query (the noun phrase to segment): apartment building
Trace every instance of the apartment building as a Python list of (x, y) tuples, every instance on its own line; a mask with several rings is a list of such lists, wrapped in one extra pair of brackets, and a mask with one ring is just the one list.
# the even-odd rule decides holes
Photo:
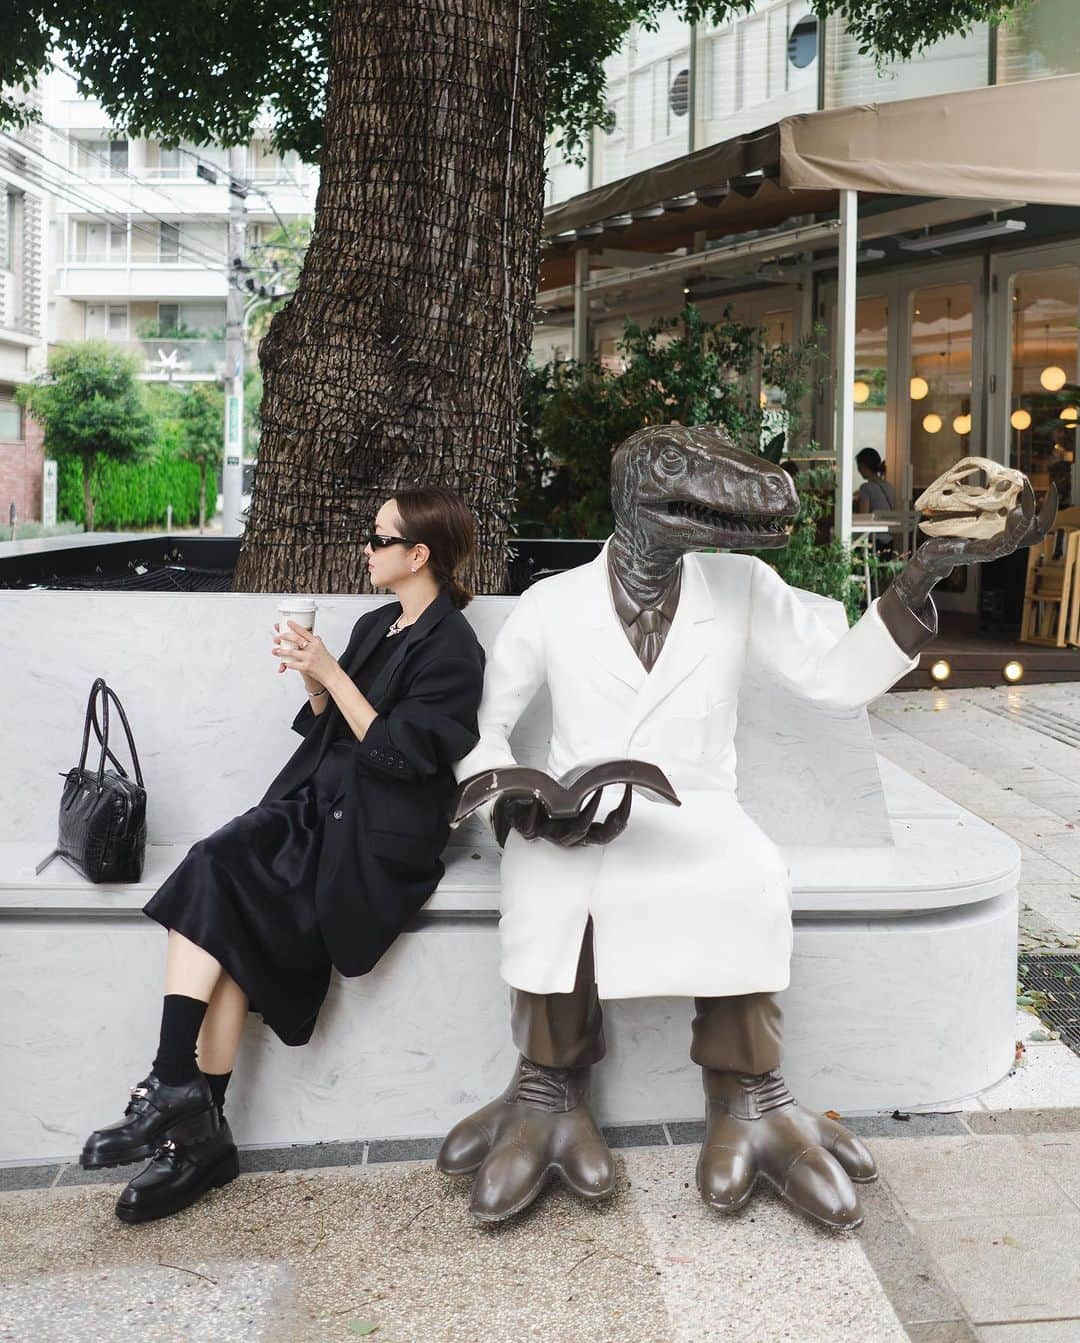
[[(54, 184), (50, 230), (49, 341), (100, 339), (110, 340), (138, 355), (147, 381), (219, 379), (224, 371), (225, 300), (228, 286), (230, 189), (229, 152), (219, 147), (183, 143), (170, 149), (153, 140), (127, 138), (112, 131), (97, 102), (80, 97), (70, 76), (56, 69), (45, 80), (43, 142)], [(263, 241), (313, 213), (318, 173), (292, 153), (279, 155), (270, 145), (268, 132), (247, 146), (241, 165), (247, 254), (256, 258)]]
[(13, 506), (17, 520), (41, 516), (43, 454), (41, 429), (25, 416), (15, 399), (16, 389), (39, 373), (45, 362), (45, 222), (48, 202), (30, 167), (41, 134), (39, 126), (0, 134), (0, 524), (6, 525)]

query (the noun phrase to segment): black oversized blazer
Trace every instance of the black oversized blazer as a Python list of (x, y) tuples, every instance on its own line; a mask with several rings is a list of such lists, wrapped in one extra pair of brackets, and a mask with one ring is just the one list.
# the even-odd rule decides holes
[[(478, 742), (477, 713), (483, 688), (484, 651), (465, 616), (442, 590), (403, 635), (366, 695), (378, 713), (361, 741), (351, 737), (351, 759), (340, 796), (327, 815), (317, 878), (316, 905), (321, 931), (334, 965), (346, 976), (368, 972), (435, 889), (445, 870), (441, 858), (449, 833), (449, 811), (456, 784), (451, 766)], [(334, 730), (345, 721), (333, 699), (319, 716), (306, 701), (291, 726), (305, 738), (260, 800), (277, 800), (310, 778), (324, 755)], [(365, 613), (356, 623), (339, 664), (353, 676), (401, 612), (402, 607), (396, 600)]]

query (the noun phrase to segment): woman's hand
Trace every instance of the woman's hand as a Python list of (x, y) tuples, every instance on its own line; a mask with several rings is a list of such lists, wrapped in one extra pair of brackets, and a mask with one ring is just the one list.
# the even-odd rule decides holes
[(288, 669), (297, 670), (309, 685), (325, 686), (333, 671), (339, 664), (326, 648), (321, 637), (290, 620), (285, 623), (290, 627), (288, 631), (282, 631), (276, 626), (275, 641), (272, 648), (273, 655), (280, 659), (279, 672)]

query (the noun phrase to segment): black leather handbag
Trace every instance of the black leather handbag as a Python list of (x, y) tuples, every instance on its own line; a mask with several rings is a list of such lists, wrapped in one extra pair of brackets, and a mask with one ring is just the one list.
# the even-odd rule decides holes
[[(38, 874), (58, 856), (92, 882), (136, 882), (142, 877), (146, 840), (146, 793), (132, 733), (120, 700), (102, 677), (95, 679), (87, 705), (79, 764), (60, 776), (65, 778), (59, 812), (57, 847), (34, 870)], [(133, 781), (109, 747), (109, 700), (115, 704), (125, 732), (135, 774)], [(102, 748), (97, 770), (85, 769), (91, 725)], [(115, 770), (105, 770), (106, 757), (115, 765)], [(97, 717), (97, 700), (101, 699), (101, 725)]]

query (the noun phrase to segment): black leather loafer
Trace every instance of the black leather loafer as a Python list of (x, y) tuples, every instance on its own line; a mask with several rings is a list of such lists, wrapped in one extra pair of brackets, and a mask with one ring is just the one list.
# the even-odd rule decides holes
[(169, 1138), (160, 1145), (151, 1161), (125, 1188), (116, 1205), (116, 1216), (126, 1223), (140, 1223), (171, 1215), (192, 1205), (208, 1190), (227, 1184), (239, 1175), (238, 1153), (227, 1122), (218, 1119), (215, 1113), (210, 1136), (182, 1142)]
[(205, 1118), (213, 1108), (212, 1096), (205, 1076), (200, 1072), (191, 1081), (178, 1086), (167, 1085), (152, 1073), (131, 1090), (131, 1097), (121, 1120), (93, 1132), (87, 1140), (80, 1158), (80, 1165), (86, 1169), (106, 1168), (145, 1160), (152, 1155), (163, 1140), (170, 1137), (180, 1141), (189, 1137), (206, 1136)]

